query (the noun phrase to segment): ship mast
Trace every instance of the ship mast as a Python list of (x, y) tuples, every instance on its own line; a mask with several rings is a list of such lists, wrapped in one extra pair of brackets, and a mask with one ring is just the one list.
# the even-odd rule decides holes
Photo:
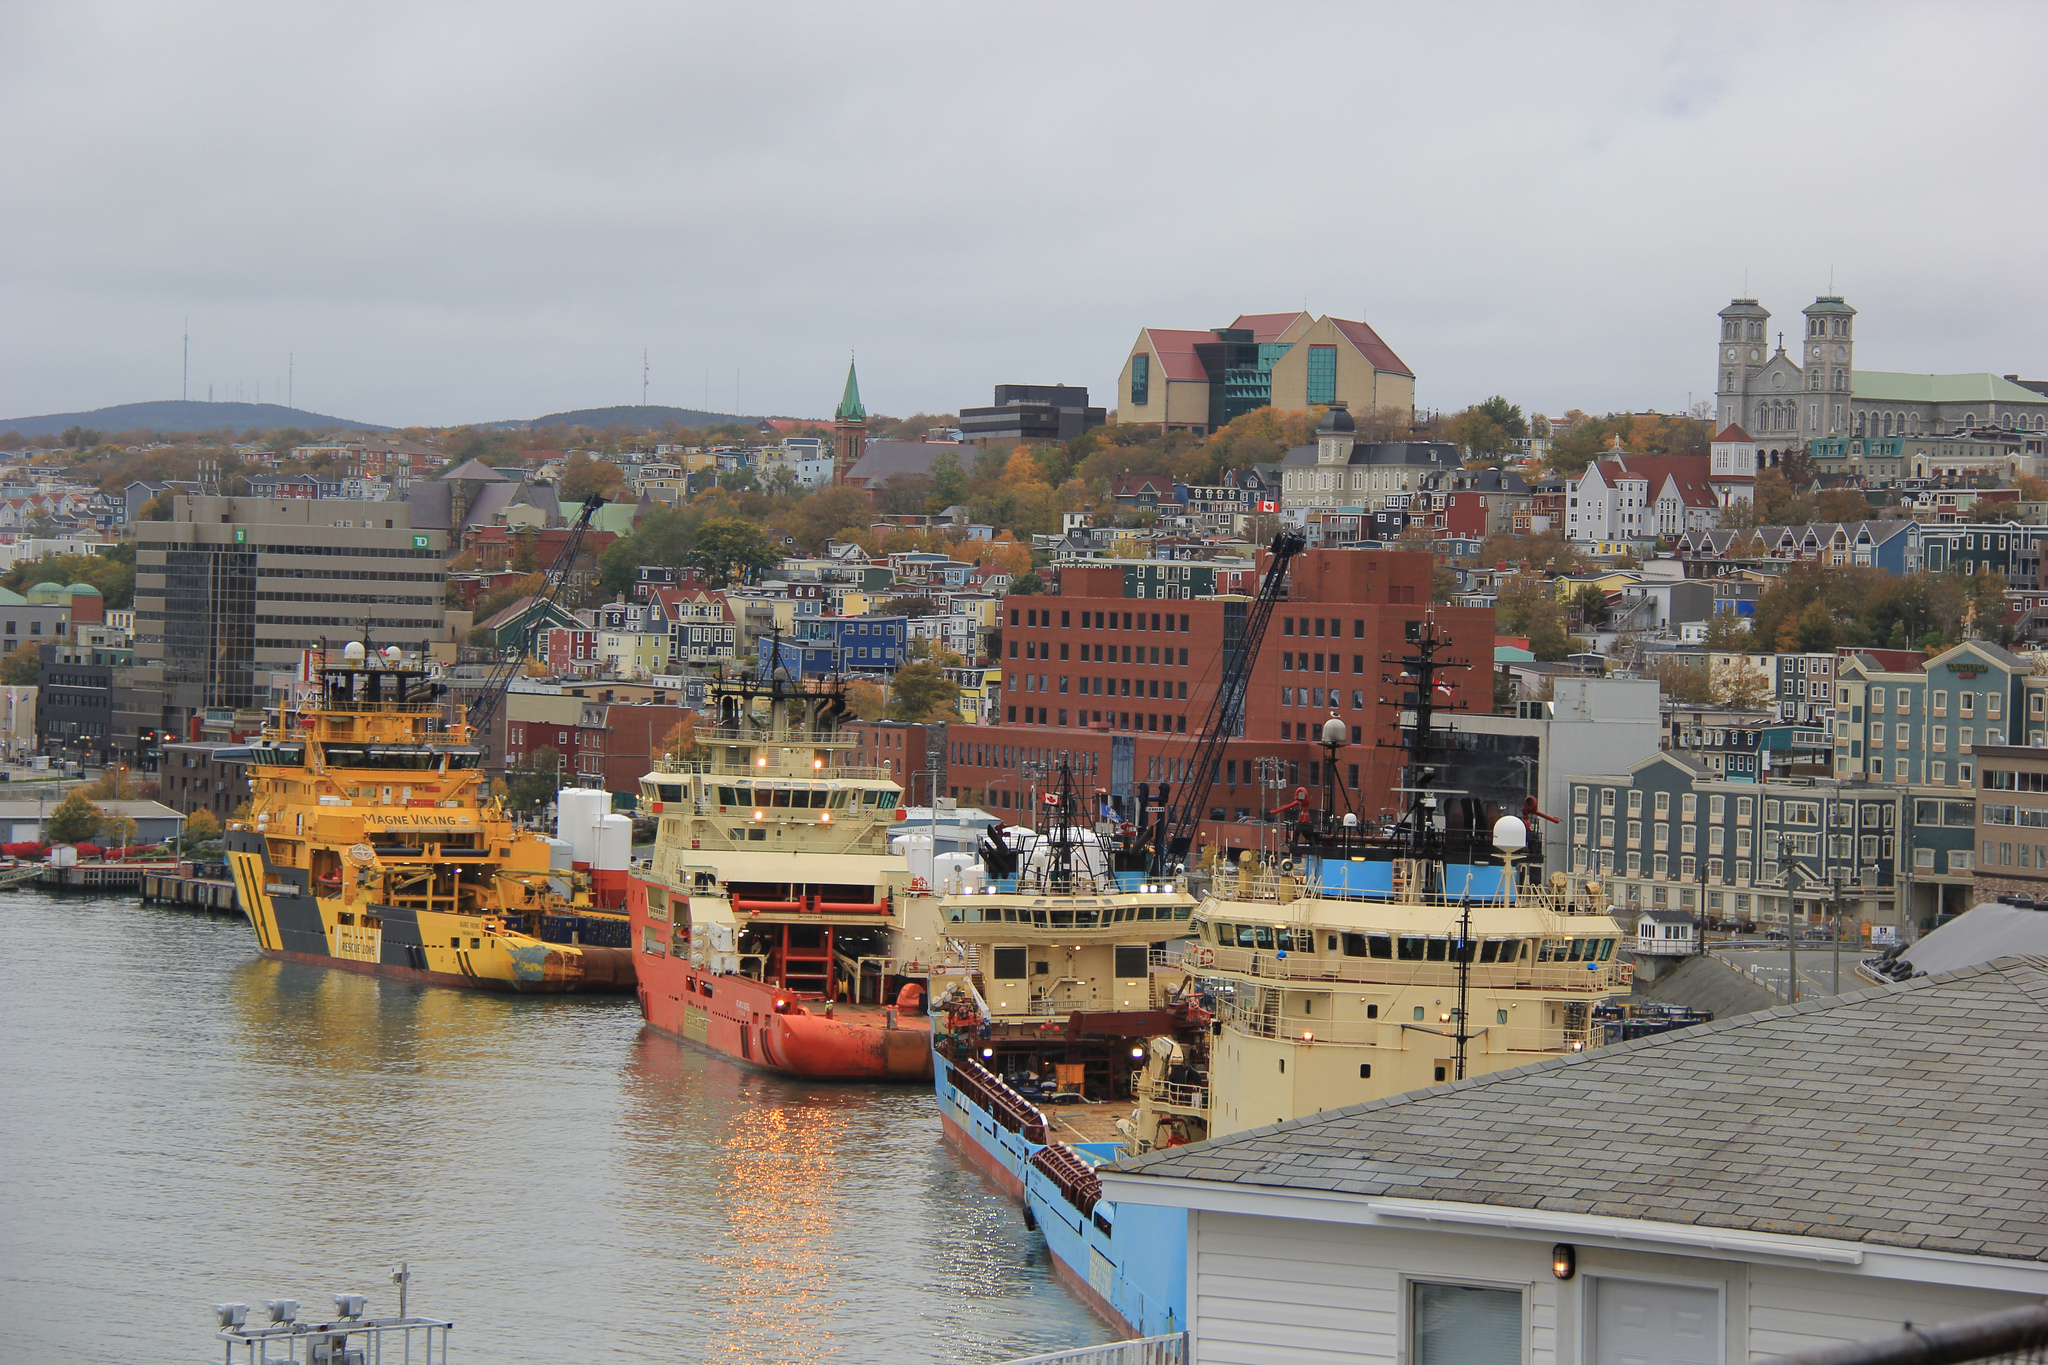
[(1399, 664), (1402, 672), (1382, 674), (1383, 684), (1416, 689), (1377, 699), (1382, 705), (1413, 713), (1413, 723), (1402, 727), (1404, 734), (1396, 746), (1406, 750), (1404, 792), (1412, 797), (1405, 821), (1411, 855), (1422, 863), (1425, 877), (1437, 884), (1423, 886), (1424, 891), (1442, 891), (1440, 868), (1445, 842), (1432, 814), (1440, 811), (1440, 797), (1459, 794), (1432, 786), (1439, 773), (1431, 763), (1434, 747), (1434, 715), (1437, 709), (1463, 710), (1463, 703), (1437, 703), (1438, 671), (1453, 668), (1470, 669), (1468, 661), (1438, 657), (1452, 642), (1438, 629), (1432, 609), (1416, 626), (1410, 655), (1383, 654), (1382, 664)]

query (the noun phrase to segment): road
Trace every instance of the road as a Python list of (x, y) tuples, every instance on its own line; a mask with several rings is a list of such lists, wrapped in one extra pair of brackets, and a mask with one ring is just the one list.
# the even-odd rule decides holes
[[(1786, 994), (1791, 954), (1782, 943), (1750, 945), (1710, 944), (1713, 953), (1783, 999)], [(1831, 943), (1808, 944), (1801, 942), (1796, 955), (1800, 980), (1800, 1000), (1838, 994), (1835, 979), (1835, 959)], [(1854, 992), (1871, 986), (1854, 975), (1854, 963), (1872, 951), (1859, 943), (1845, 940), (1840, 949), (1840, 990)]]

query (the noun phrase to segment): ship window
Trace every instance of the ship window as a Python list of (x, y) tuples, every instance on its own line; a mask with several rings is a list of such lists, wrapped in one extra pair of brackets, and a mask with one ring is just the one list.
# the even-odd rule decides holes
[(1569, 942), (1567, 961), (1574, 962), (1581, 962), (1586, 941), (1580, 938), (1571, 938)]
[(450, 944), (451, 949), (460, 949), (461, 945), (461, 941), (459, 937), (451, 937)]
[(1368, 935), (1368, 940), (1371, 957), (1377, 959), (1390, 959), (1392, 955), (1392, 943), (1390, 935), (1380, 934)]
[(662, 784), (658, 787), (659, 799), (665, 802), (672, 801), (680, 801), (684, 799), (683, 788), (681, 784)]
[(993, 948), (994, 977), (1003, 980), (1022, 980), (1026, 975), (1027, 951), (1025, 947), (998, 947)]
[(1120, 944), (1115, 946), (1115, 975), (1120, 978), (1141, 978), (1147, 976), (1149, 971), (1149, 956), (1148, 945), (1142, 944), (1130, 945)]
[(1418, 936), (1402, 936), (1398, 942), (1398, 959), (1405, 961), (1424, 961), (1425, 949), (1425, 940)]
[(1552, 961), (1554, 957), (1555, 941), (1544, 939), (1539, 944), (1537, 959), (1538, 963), (1546, 963)]
[(737, 796), (735, 787), (721, 785), (718, 789), (718, 797), (719, 803), (728, 806), (742, 804)]
[(1260, 949), (1272, 950), (1275, 946), (1274, 936), (1275, 932), (1271, 926), (1263, 925), (1253, 926), (1254, 940), (1255, 946)]
[(481, 938), (472, 937), (470, 941), (470, 946), (471, 950), (479, 950), (481, 947)]
[(1598, 960), (1603, 961), (1609, 960), (1615, 943), (1614, 939), (1601, 939), (1599, 943)]
[(1359, 1075), (1361, 1079), (1371, 1079), (1371, 1064), (1360, 1064)]
[(770, 797), (770, 803), (773, 808), (789, 808), (792, 803), (790, 790), (778, 788), (769, 793)]
[(1426, 941), (1426, 960), (1434, 962), (1446, 961), (1447, 956), (1447, 939), (1432, 937)]
[(1342, 938), (1344, 956), (1365, 957), (1370, 955), (1366, 935), (1357, 933), (1345, 933)]
[(1379, 1006), (1376, 1004), (1368, 1004), (1366, 1014), (1367, 1019), (1377, 1019), (1379, 1014)]
[(1481, 942), (1478, 961), (1483, 964), (1496, 962), (1500, 945), (1499, 941), (1490, 939)]

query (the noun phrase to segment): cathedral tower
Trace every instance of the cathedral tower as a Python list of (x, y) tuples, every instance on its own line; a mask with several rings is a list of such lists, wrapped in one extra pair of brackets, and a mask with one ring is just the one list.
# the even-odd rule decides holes
[(849, 370), (843, 395), (834, 415), (834, 484), (843, 484), (848, 472), (864, 453), (867, 428), (865, 411), (860, 399), (854, 362), (849, 361)]
[(1721, 332), (1717, 357), (1717, 430), (1742, 423), (1751, 380), (1768, 359), (1767, 327), (1771, 314), (1752, 298), (1736, 298), (1720, 312)]
[(1803, 357), (1805, 364), (1805, 410), (1802, 421), (1802, 435), (1808, 440), (1848, 434), (1853, 386), (1853, 318), (1856, 312), (1839, 296), (1821, 296), (1803, 311), (1806, 319)]

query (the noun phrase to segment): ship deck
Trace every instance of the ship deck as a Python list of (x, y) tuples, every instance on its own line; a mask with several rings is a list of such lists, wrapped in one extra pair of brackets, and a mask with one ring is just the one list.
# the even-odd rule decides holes
[(1130, 1118), (1135, 1108), (1135, 1100), (1059, 1104), (1041, 1101), (1037, 1106), (1048, 1122), (1048, 1135), (1051, 1140), (1068, 1144), (1085, 1143), (1122, 1142), (1124, 1136), (1114, 1127), (1117, 1120)]

